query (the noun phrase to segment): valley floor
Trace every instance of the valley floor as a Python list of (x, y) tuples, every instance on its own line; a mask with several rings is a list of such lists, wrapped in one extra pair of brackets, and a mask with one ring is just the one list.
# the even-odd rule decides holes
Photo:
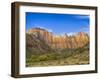
[(71, 65), (82, 65), (89, 64), (89, 52), (88, 51), (84, 51), (86, 52), (74, 54), (68, 57), (58, 59), (54, 60), (38, 61), (34, 62), (36, 61), (31, 62), (33, 61), (27, 61), (26, 64), (27, 67), (36, 67), (49, 66), (58, 66)]

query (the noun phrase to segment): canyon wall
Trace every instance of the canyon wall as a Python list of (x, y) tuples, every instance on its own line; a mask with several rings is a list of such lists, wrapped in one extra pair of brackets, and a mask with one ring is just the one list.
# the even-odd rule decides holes
[(78, 48), (84, 46), (89, 43), (89, 35), (88, 34), (83, 32), (79, 32), (74, 35), (69, 36), (65, 33), (64, 35), (57, 35), (55, 36), (52, 32), (48, 32), (47, 30), (40, 28), (32, 28), (34, 29), (29, 29), (26, 34), (35, 36), (36, 38), (40, 40), (45, 41), (45, 43), (51, 47), (52, 48), (60, 49), (69, 48)]

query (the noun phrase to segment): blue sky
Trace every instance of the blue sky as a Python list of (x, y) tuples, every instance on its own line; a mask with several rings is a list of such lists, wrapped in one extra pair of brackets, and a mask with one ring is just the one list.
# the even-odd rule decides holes
[(38, 27), (43, 28), (49, 31), (54, 33), (55, 35), (67, 33), (69, 35), (79, 32), (84, 32), (89, 33), (89, 21), (90, 23), (89, 19), (90, 20), (88, 15), (84, 15), (70, 14), (60, 14), (46, 13), (38, 13), (30, 12), (26, 12), (26, 30), (31, 29), (29, 28), (34, 28)]

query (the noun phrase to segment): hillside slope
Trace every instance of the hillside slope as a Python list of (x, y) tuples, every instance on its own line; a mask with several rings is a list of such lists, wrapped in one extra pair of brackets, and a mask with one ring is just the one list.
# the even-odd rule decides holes
[(59, 51), (61, 52), (58, 51), (54, 52), (53, 50), (52, 54), (50, 51), (50, 53), (35, 55), (31, 55), (31, 56), (29, 59), (28, 57), (26, 61), (26, 65), (27, 67), (40, 66), (54, 66), (69, 65), (80, 65), (85, 64), (83, 65), (88, 64), (89, 64), (89, 46), (88, 48), (89, 45), (88, 44), (83, 47), (75, 49), (64, 49)]
[(80, 32), (74, 35), (70, 36), (69, 37), (66, 33), (64, 36), (57, 35), (59, 36), (54, 36), (53, 34), (48, 32), (49, 31), (43, 30), (45, 29), (35, 28), (37, 29), (32, 29), (28, 32), (26, 34), (26, 66), (49, 66), (66, 65), (70, 65), (89, 64), (89, 37), (86, 33), (82, 32)]

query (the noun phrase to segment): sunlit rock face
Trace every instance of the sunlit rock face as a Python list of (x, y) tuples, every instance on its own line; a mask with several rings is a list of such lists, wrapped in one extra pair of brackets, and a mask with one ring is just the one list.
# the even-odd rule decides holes
[[(40, 40), (44, 41), (46, 44), (52, 48), (62, 49), (67, 48), (77, 48), (85, 46), (87, 44), (89, 44), (89, 35), (87, 33), (81, 32), (77, 33), (73, 35), (69, 36), (65, 33), (64, 35), (53, 35), (53, 33), (41, 28), (31, 28), (33, 29), (29, 29), (26, 34), (31, 35), (31, 38), (32, 36), (37, 38), (32, 38), (33, 39), (37, 39), (37, 41)], [(26, 44), (30, 43), (31, 46), (32, 42), (31, 44), (32, 39), (31, 41), (27, 39)]]

